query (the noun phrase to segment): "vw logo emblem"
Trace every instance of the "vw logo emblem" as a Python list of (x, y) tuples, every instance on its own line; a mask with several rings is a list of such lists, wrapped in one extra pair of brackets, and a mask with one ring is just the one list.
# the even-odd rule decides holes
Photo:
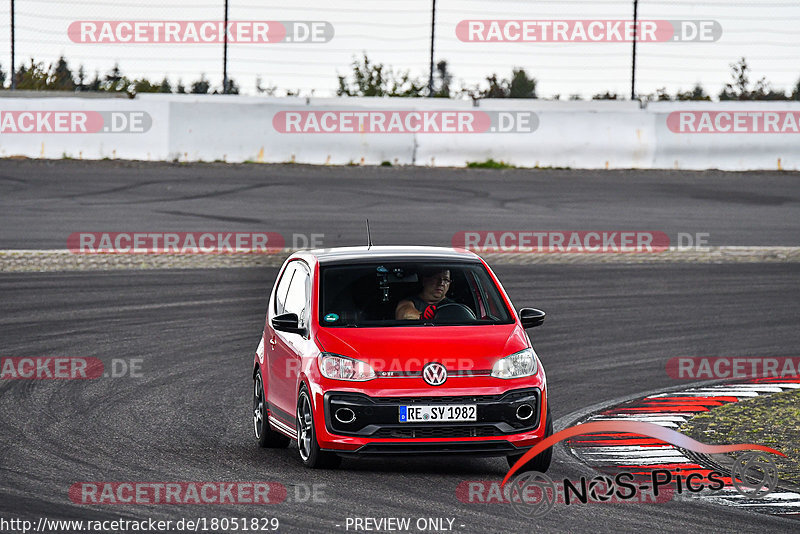
[(425, 382), (432, 386), (438, 386), (444, 383), (447, 378), (447, 372), (445, 367), (441, 364), (437, 362), (431, 362), (424, 367), (422, 375)]

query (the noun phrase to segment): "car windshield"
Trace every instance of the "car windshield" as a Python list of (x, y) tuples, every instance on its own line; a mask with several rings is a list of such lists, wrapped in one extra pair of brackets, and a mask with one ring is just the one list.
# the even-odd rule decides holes
[(484, 266), (479, 263), (386, 262), (365, 264), (322, 266), (321, 271), (319, 323), (325, 327), (368, 327), (434, 325), (474, 325), (507, 324), (513, 322), (498, 289)]

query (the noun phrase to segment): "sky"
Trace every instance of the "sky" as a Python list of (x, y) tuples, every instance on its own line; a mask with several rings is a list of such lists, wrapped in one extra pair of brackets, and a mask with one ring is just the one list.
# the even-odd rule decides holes
[[(262, 87), (276, 87), (278, 96), (290, 89), (304, 95), (335, 96), (338, 75), (348, 74), (353, 59), (366, 53), (371, 60), (427, 80), (430, 50), (432, 0), (410, 0), (381, 2), (301, 0), (282, 3), (271, 0), (229, 0), (229, 20), (265, 21), (328, 21), (334, 28), (334, 38), (325, 43), (230, 44), (228, 71), (244, 94), (255, 94), (258, 78)], [(580, 95), (584, 98), (607, 91), (629, 96), (631, 80), (631, 43), (460, 42), (455, 31), (459, 21), (473, 19), (530, 19), (553, 20), (590, 19), (631, 20), (634, 2), (613, 0), (522, 1), (516, 0), (436, 0), (435, 61), (447, 60), (455, 88), (485, 83), (485, 77), (495, 72), (500, 78), (510, 77), (513, 68), (523, 68), (538, 81), (537, 92), (540, 97)], [(786, 90), (796, 85), (800, 76), (800, 2), (796, 0), (640, 0), (638, 8), (640, 20), (716, 20), (722, 28), (721, 38), (714, 42), (674, 42), (640, 43), (637, 48), (637, 93), (649, 94), (662, 87), (673, 93), (701, 83), (708, 92), (715, 96), (730, 79), (730, 64), (745, 56), (754, 80), (764, 77), (776, 88)], [(80, 64), (91, 74), (98, 70), (102, 76), (117, 62), (125, 75), (161, 81), (166, 75), (174, 85), (180, 79), (186, 86), (205, 73), (213, 85), (222, 85), (222, 44), (121, 44), (73, 43), (66, 32), (71, 22), (85, 20), (137, 20), (142, 21), (223, 20), (224, 0), (69, 0), (16, 0), (16, 65), (32, 57), (48, 65), (63, 54), (75, 71)], [(8, 21), (0, 26), (0, 65), (7, 73), (10, 62), (10, 1), (0, 2), (0, 19)]]

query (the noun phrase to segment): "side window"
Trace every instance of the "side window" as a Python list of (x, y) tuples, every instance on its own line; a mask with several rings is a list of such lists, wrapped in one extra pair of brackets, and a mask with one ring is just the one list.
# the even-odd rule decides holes
[(285, 302), (284, 313), (292, 313), (297, 314), (302, 325), (306, 324), (308, 293), (310, 282), (309, 276), (305, 269), (299, 266), (296, 270), (289, 287)]
[(474, 272), (476, 284), (481, 298), (484, 302), (482, 303), (487, 309), (489, 315), (497, 317), (505, 317), (504, 307), (500, 298), (499, 292), (492, 287), (494, 285), (487, 273), (479, 271)]
[(469, 272), (465, 273), (468, 284), (470, 288), (470, 292), (472, 296), (477, 303), (477, 315), (480, 319), (486, 316), (486, 295), (483, 287), (481, 287), (474, 272)]
[(278, 284), (275, 295), (274, 313), (278, 315), (284, 313), (285, 304), (287, 296), (288, 289), (294, 273), (297, 269), (296, 266), (296, 262), (292, 262), (285, 270)]

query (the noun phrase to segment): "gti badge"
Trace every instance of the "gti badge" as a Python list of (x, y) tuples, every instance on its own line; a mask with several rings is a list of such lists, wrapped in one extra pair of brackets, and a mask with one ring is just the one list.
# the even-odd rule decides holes
[(445, 367), (441, 364), (437, 362), (431, 362), (424, 367), (422, 375), (425, 382), (432, 386), (438, 386), (444, 383), (447, 378), (447, 372)]

